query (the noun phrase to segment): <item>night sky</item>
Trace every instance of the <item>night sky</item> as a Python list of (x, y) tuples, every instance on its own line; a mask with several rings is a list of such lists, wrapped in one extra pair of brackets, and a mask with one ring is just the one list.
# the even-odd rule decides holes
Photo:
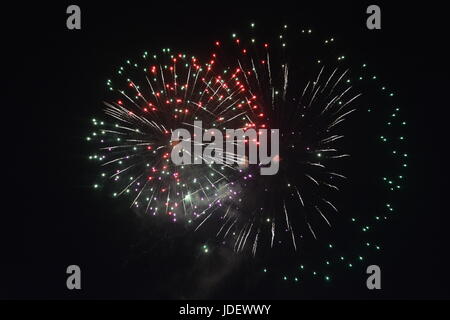
[[(368, 31), (365, 25), (367, 3), (338, 5), (300, 1), (296, 7), (285, 5), (278, 1), (266, 5), (221, 2), (205, 3), (186, 2), (182, 4), (150, 1), (96, 4), (77, 2), (82, 10), (82, 31), (66, 30), (66, 3), (44, 3), (22, 6), (10, 3), (4, 5), (1, 24), (3, 57), (2, 112), (2, 176), (3, 184), (1, 216), (0, 298), (7, 299), (101, 299), (105, 298), (170, 299), (276, 299), (353, 298), (388, 299), (450, 298), (448, 233), (449, 215), (447, 200), (446, 158), (448, 119), (448, 54), (445, 50), (447, 35), (444, 10), (436, 5), (382, 4), (382, 30)], [(143, 51), (169, 47), (197, 51), (203, 49), (205, 41), (214, 41), (217, 34), (225, 34), (251, 21), (256, 21), (275, 28), (287, 21), (291, 24), (299, 23), (339, 35), (351, 55), (365, 58), (395, 89), (408, 121), (409, 177), (401, 197), (401, 209), (397, 218), (387, 227), (383, 237), (384, 249), (374, 262), (382, 267), (382, 291), (372, 292), (366, 290), (364, 269), (346, 273), (330, 284), (296, 286), (273, 278), (263, 278), (254, 273), (261, 267), (217, 249), (218, 261), (212, 262), (194, 250), (201, 241), (177, 225), (168, 225), (137, 216), (126, 202), (92, 190), (93, 178), (99, 169), (86, 159), (92, 150), (84, 141), (92, 117), (101, 114), (106, 79), (125, 58)], [(66, 266), (78, 264), (83, 272), (83, 290), (74, 293), (65, 288)], [(377, 168), (376, 160), (369, 159), (372, 168)]]

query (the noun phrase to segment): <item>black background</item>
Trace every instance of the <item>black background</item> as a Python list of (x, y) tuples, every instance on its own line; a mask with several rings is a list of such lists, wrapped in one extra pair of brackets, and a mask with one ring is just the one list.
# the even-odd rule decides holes
[[(393, 4), (382, 4), (382, 31), (369, 31), (365, 26), (367, 2), (338, 4), (298, 1), (295, 5), (279, 2), (258, 3), (214, 1), (210, 3), (137, 1), (117, 3), (78, 3), (82, 10), (82, 31), (66, 30), (66, 6), (72, 3), (2, 3), (1, 27), (2, 61), (2, 185), (0, 280), (0, 298), (148, 298), (152, 299), (205, 298), (295, 299), (301, 298), (450, 298), (448, 231), (447, 179), (446, 171), (448, 88), (447, 18), (441, 5), (429, 3), (397, 2)], [(263, 283), (241, 286), (245, 271), (218, 289), (202, 294), (191, 288), (192, 282), (182, 278), (179, 270), (190, 263), (185, 251), (171, 241), (155, 244), (156, 253), (137, 258), (128, 252), (140, 250), (139, 235), (148, 231), (132, 213), (126, 215), (111, 198), (92, 192), (92, 177), (95, 171), (86, 160), (89, 151), (83, 140), (88, 128), (88, 120), (100, 110), (105, 79), (128, 53), (167, 46), (196, 49), (204, 39), (213, 40), (217, 32), (227, 32), (252, 20), (276, 26), (287, 20), (334, 31), (348, 42), (350, 51), (356, 51), (380, 67), (380, 74), (388, 78), (400, 94), (409, 121), (410, 175), (400, 222), (394, 232), (387, 235), (385, 252), (380, 263), (383, 267), (383, 291), (369, 292), (349, 278), (348, 283), (306, 292), (294, 287)], [(83, 269), (83, 291), (70, 293), (65, 286), (65, 267), (76, 263)]]

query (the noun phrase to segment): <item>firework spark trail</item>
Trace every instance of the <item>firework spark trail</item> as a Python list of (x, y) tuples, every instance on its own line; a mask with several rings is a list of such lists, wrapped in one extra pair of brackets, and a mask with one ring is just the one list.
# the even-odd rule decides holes
[(255, 257), (258, 244), (258, 239), (260, 231), (259, 229), (258, 232), (256, 234), (255, 239), (253, 243), (252, 249), (252, 253), (253, 257)]

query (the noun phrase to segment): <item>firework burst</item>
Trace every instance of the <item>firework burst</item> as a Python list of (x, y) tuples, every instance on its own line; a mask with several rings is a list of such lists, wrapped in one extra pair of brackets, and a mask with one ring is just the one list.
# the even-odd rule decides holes
[[(287, 236), (294, 249), (298, 249), (299, 241), (305, 237), (310, 236), (317, 240), (317, 229), (322, 229), (324, 224), (331, 228), (331, 221), (339, 210), (331, 199), (339, 189), (340, 180), (347, 178), (340, 171), (340, 162), (350, 155), (343, 151), (341, 141), (344, 137), (340, 128), (347, 116), (356, 110), (351, 108), (359, 96), (345, 80), (349, 70), (333, 62), (330, 66), (314, 61), (294, 60), (286, 52), (286, 27), (276, 43), (257, 40), (248, 36), (243, 37), (233, 34), (230, 43), (215, 41), (219, 63), (240, 71), (239, 78), (245, 85), (258, 104), (259, 113), (253, 115), (252, 122), (261, 127), (276, 128), (280, 130), (280, 153), (274, 160), (279, 162), (280, 170), (275, 176), (263, 176), (258, 173), (258, 166), (249, 166), (243, 175), (235, 176), (234, 182), (242, 188), (237, 202), (230, 203), (229, 207), (234, 214), (225, 213), (220, 218), (223, 222), (217, 235), (231, 238), (236, 251), (242, 251), (247, 245), (255, 255), (259, 243), (266, 243), (272, 247), (278, 243), (285, 242)], [(248, 142), (257, 144), (258, 140)]]
[[(95, 129), (87, 139), (98, 143), (100, 151), (90, 157), (100, 162), (102, 167), (101, 181), (94, 188), (113, 188), (112, 196), (131, 195), (131, 206), (146, 214), (169, 217), (171, 221), (183, 220), (196, 231), (205, 230), (208, 252), (214, 243), (231, 246), (236, 252), (249, 252), (253, 256), (266, 247), (276, 259), (285, 257), (286, 248), (297, 254), (294, 263), (300, 265), (288, 275), (282, 275), (284, 280), (292, 279), (296, 282), (306, 273), (330, 281), (330, 265), (341, 264), (351, 269), (381, 247), (373, 232), (395, 212), (396, 195), (406, 177), (407, 156), (403, 131), (407, 123), (400, 118), (400, 108), (392, 102), (394, 94), (371, 73), (366, 64), (352, 64), (334, 37), (317, 37), (312, 30), (283, 26), (278, 33), (268, 36), (267, 30), (258, 31), (253, 22), (244, 34), (233, 33), (227, 40), (215, 42), (206, 64), (197, 58), (165, 49), (158, 55), (143, 54), (137, 62), (127, 61), (107, 83), (111, 97), (105, 103), (109, 121), (93, 120)], [(222, 130), (259, 128), (278, 129), (280, 134), (279, 153), (271, 159), (279, 164), (278, 174), (266, 176), (260, 174), (261, 164), (250, 164), (247, 160), (231, 164), (221, 163), (198, 154), (192, 155), (195, 164), (175, 165), (170, 158), (173, 149), (181, 140), (171, 138), (173, 131), (182, 128), (195, 133), (194, 121), (203, 121), (203, 127)], [(260, 142), (244, 136), (240, 142), (244, 142), (247, 150)], [(224, 148), (220, 152), (227, 159), (236, 157)], [(201, 163), (195, 163), (196, 157), (200, 157)], [(313, 256), (320, 259), (313, 264)], [(264, 274), (271, 268), (264, 267)]]
[[(224, 198), (232, 199), (235, 193), (232, 185), (227, 177), (239, 167), (225, 164), (219, 165), (212, 163), (197, 165), (175, 165), (171, 160), (172, 148), (180, 142), (172, 139), (172, 133), (175, 129), (184, 128), (192, 132), (195, 120), (201, 120), (206, 127), (221, 129), (227, 127), (244, 128), (252, 126), (250, 115), (258, 110), (249, 107), (252, 98), (237, 78), (234, 72), (226, 72), (216, 73), (214, 69), (214, 54), (207, 63), (202, 63), (195, 57), (179, 53), (173, 55), (168, 48), (158, 55), (144, 54), (138, 62), (126, 61), (125, 65), (119, 68), (115, 80), (108, 80), (107, 84), (111, 97), (105, 104), (105, 112), (109, 117), (108, 121), (93, 119), (95, 130), (87, 139), (100, 144), (100, 152), (89, 157), (100, 162), (103, 170), (102, 177), (106, 180), (112, 180), (115, 190), (112, 194), (115, 198), (128, 193), (132, 199), (131, 205), (148, 214), (169, 216), (171, 220), (176, 221), (181, 218), (189, 223), (194, 219), (217, 209)], [(94, 186), (99, 189), (105, 183), (99, 183)], [(203, 155), (194, 155), (196, 160)]]
[[(350, 269), (365, 262), (365, 258), (382, 249), (379, 233), (384, 223), (392, 218), (400, 191), (406, 177), (407, 159), (404, 130), (406, 125), (394, 100), (394, 93), (371, 72), (366, 63), (356, 64), (351, 62), (337, 40), (330, 36), (322, 37), (315, 35), (311, 29), (282, 26), (279, 33), (268, 36), (267, 30), (258, 31), (254, 23), (243, 34), (233, 33), (226, 40), (214, 42), (214, 50), (217, 54), (217, 64), (240, 70), (239, 78), (255, 99), (260, 112), (253, 115), (252, 122), (258, 127), (276, 128), (280, 130), (280, 151), (276, 158), (279, 163), (279, 173), (272, 176), (260, 175), (258, 165), (251, 165), (238, 175), (234, 175), (231, 179), (240, 190), (236, 199), (222, 203), (228, 210), (216, 212), (217, 230), (216, 236), (219, 243), (227, 243), (237, 252), (245, 251), (255, 256), (258, 250), (270, 249), (272, 260), (286, 259), (289, 249), (300, 254), (292, 256), (294, 269), (282, 270), (284, 280), (292, 279), (296, 282), (306, 274), (329, 281), (332, 267), (337, 264)], [(262, 269), (265, 274), (271, 267)]]

